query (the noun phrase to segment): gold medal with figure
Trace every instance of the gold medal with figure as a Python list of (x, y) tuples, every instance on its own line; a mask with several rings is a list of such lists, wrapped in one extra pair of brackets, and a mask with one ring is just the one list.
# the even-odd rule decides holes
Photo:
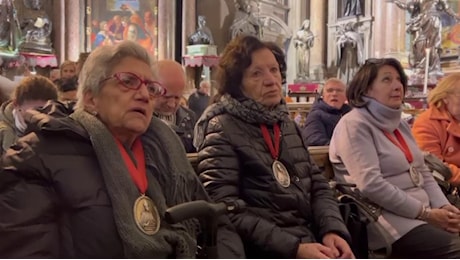
[(149, 197), (142, 195), (136, 199), (133, 210), (134, 216), (135, 221), (139, 229), (144, 233), (148, 235), (153, 235), (157, 233), (160, 227), (161, 220), (157, 209), (153, 201)]
[(137, 165), (135, 165), (122, 143), (117, 138), (116, 141), (122, 157), (135, 185), (136, 185), (141, 194), (134, 203), (133, 210), (133, 215), (134, 221), (140, 230), (147, 235), (154, 235), (159, 231), (161, 223), (161, 219), (157, 208), (152, 199), (145, 195), (148, 185), (145, 161), (145, 156), (140, 137), (133, 142), (132, 149), (134, 157), (137, 161)]
[(411, 179), (414, 184), (414, 185), (419, 186), (421, 185), (421, 175), (414, 165), (411, 165), (409, 170), (410, 176)]
[(277, 160), (276, 159), (272, 165), (273, 174), (276, 180), (281, 186), (286, 188), (290, 186), (290, 177), (289, 173), (287, 169), (280, 161)]

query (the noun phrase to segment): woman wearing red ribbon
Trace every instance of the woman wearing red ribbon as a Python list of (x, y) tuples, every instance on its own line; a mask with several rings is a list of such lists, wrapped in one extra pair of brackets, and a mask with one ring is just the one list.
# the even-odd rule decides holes
[(431, 172), (424, 162), (424, 158), (413, 137), (409, 125), (401, 117), (402, 109), (401, 107), (407, 87), (407, 78), (399, 61), (391, 58), (367, 60), (354, 77), (349, 86), (347, 93), (349, 104), (355, 108), (340, 120), (335, 129), (329, 148), (330, 159), (334, 166), (336, 179), (355, 184), (362, 195), (382, 208), (381, 214), (378, 218), (378, 223), (382, 228), (379, 233), (369, 229), (369, 249), (389, 248), (392, 252), (391, 258), (460, 258), (460, 240), (458, 234), (460, 230), (460, 211), (449, 203), (434, 179)]
[(302, 145), (302, 138), (295, 122), (289, 118), (287, 107), (282, 97), (281, 85), (285, 80), (286, 66), (284, 52), (275, 44), (261, 42), (258, 38), (251, 36), (240, 36), (228, 44), (221, 57), (219, 67), (220, 83), (219, 96), (216, 103), (206, 109), (195, 128), (195, 145), (199, 151), (198, 156), (200, 177), (211, 197), (217, 201), (243, 199), (247, 205), (247, 211), (232, 215), (231, 220), (245, 243), (247, 257), (264, 258), (352, 258), (353, 254), (347, 242), (350, 237), (341, 217), (336, 200), (325, 178), (311, 159), (306, 146)]
[[(153, 66), (153, 61), (145, 49), (138, 44), (130, 41), (125, 41), (115, 46), (103, 46), (93, 51), (86, 61), (79, 78), (78, 100), (75, 112), (68, 116), (62, 114), (62, 107), (57, 104), (51, 104), (42, 111), (30, 114), (29, 127), (33, 132), (20, 139), (17, 144), (11, 147), (1, 161), (0, 184), (0, 258), (6, 258), (191, 258), (195, 257), (200, 225), (196, 219), (169, 226), (164, 220), (165, 209), (176, 204), (208, 198), (187, 158), (178, 137), (159, 119), (153, 118), (153, 99), (165, 93)], [(244, 256), (242, 245), (236, 233), (228, 225), (219, 229), (217, 246), (220, 257), (231, 258)]]

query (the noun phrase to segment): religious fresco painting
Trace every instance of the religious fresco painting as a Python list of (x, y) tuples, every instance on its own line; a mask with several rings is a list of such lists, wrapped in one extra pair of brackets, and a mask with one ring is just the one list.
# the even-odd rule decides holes
[(90, 33), (90, 38), (91, 50), (100, 46), (117, 44), (121, 41), (126, 39), (135, 41), (141, 45), (157, 59), (157, 53), (158, 31), (157, 27), (158, 9), (158, 0), (108, 0), (104, 1), (96, 0), (92, 0), (90, 4), (91, 10), (88, 20), (91, 28)]
[[(448, 59), (457, 59), (460, 53), (459, 51), (460, 45), (460, 25), (455, 18), (445, 13), (442, 13), (441, 18), (441, 22), (443, 27), (442, 32), (442, 52), (441, 57), (443, 60)], [(458, 15), (460, 15), (460, 6), (459, 1), (450, 0), (452, 1), (447, 1), (450, 8)]]

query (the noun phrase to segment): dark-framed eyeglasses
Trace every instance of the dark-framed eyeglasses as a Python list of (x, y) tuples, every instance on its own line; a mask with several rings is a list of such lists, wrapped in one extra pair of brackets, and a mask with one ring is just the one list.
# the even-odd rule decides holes
[(166, 94), (166, 90), (159, 81), (143, 80), (137, 75), (130, 72), (118, 72), (100, 81), (100, 83), (113, 78), (117, 79), (120, 84), (129, 89), (138, 90), (144, 83), (148, 91), (151, 96), (162, 96)]

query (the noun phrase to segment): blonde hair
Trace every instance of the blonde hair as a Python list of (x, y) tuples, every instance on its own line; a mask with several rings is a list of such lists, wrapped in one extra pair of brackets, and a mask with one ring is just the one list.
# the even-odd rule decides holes
[(324, 90), (326, 87), (327, 86), (333, 84), (339, 84), (344, 86), (346, 91), (346, 89), (347, 87), (345, 83), (341, 80), (337, 78), (330, 78), (320, 87), (319, 92), (319, 94), (322, 95)]
[(62, 76), (62, 70), (66, 67), (70, 67), (71, 65), (74, 69), (75, 72), (76, 70), (76, 63), (72, 61), (68, 60), (65, 60), (60, 66), (60, 72)]
[(428, 97), (428, 102), (431, 106), (435, 106), (438, 108), (440, 108), (444, 106), (443, 98), (444, 99), (450, 94), (454, 93), (455, 89), (457, 89), (457, 83), (460, 82), (460, 73), (453, 73), (441, 79), (434, 89), (430, 91), (430, 93)]

